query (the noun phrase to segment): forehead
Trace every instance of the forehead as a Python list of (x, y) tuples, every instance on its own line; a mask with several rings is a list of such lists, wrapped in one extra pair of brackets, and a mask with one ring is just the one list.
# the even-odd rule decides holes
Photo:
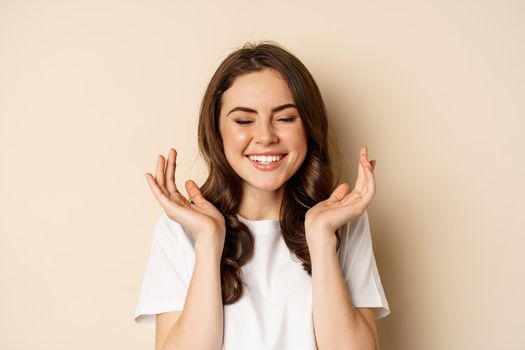
[(225, 91), (222, 97), (222, 106), (221, 110), (231, 107), (241, 106), (264, 109), (270, 109), (278, 105), (289, 103), (294, 103), (293, 98), (286, 82), (278, 72), (272, 69), (266, 69), (256, 72), (251, 72), (240, 76), (236, 78), (230, 88)]

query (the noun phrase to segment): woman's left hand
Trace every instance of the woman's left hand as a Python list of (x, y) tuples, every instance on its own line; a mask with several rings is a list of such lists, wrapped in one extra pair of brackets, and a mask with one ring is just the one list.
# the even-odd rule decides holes
[(350, 186), (345, 183), (340, 184), (332, 193), (328, 199), (320, 202), (308, 210), (305, 216), (305, 229), (308, 246), (312, 244), (323, 244), (319, 242), (334, 242), (336, 238), (335, 234), (330, 234), (335, 232), (339, 227), (363, 214), (371, 202), (375, 194), (376, 189), (375, 180), (373, 172), (376, 164), (375, 160), (368, 161), (367, 147), (361, 147), (358, 168), (358, 175), (354, 189), (349, 193)]

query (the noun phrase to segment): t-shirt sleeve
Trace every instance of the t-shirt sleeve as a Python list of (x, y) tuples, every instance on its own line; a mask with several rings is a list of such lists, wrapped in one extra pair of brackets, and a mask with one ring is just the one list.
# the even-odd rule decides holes
[(162, 214), (158, 219), (155, 225), (149, 258), (142, 283), (140, 294), (134, 317), (134, 322), (155, 329), (156, 321), (156, 314), (171, 311), (179, 311), (183, 308), (193, 268), (192, 263), (192, 256), (194, 261), (194, 253), (191, 236), (183, 229), (181, 225)]
[(364, 307), (375, 308), (375, 318), (378, 319), (386, 316), (391, 312), (386, 298), (384, 292), (374, 256), (367, 211), (365, 211), (362, 215), (340, 228), (340, 232), (341, 244), (339, 252), (339, 256), (345, 281), (348, 287), (351, 296), (352, 302), (355, 307)]

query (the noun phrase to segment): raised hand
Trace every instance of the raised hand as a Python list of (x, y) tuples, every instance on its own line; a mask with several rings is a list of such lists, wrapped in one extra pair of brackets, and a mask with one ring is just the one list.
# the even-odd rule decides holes
[(177, 222), (189, 230), (197, 241), (204, 239), (210, 239), (220, 246), (221, 252), (223, 247), (225, 234), (225, 221), (223, 215), (209, 202), (204, 198), (195, 182), (191, 180), (185, 181), (185, 187), (190, 199), (185, 198), (177, 189), (175, 181), (176, 159), (177, 153), (175, 149), (170, 148), (166, 168), (164, 156), (160, 155), (157, 162), (155, 178), (150, 172), (145, 174), (149, 186), (155, 197), (166, 213), (168, 217)]
[(361, 147), (358, 168), (358, 176), (354, 188), (349, 194), (350, 186), (345, 183), (340, 184), (332, 193), (328, 199), (320, 202), (308, 210), (305, 217), (305, 229), (308, 242), (317, 242), (327, 239), (332, 242), (335, 237), (318, 237), (321, 236), (326, 236), (330, 233), (334, 233), (340, 227), (347, 222), (352, 220), (363, 214), (371, 202), (375, 194), (376, 188), (375, 180), (373, 172), (376, 162), (375, 160), (368, 161), (367, 147)]

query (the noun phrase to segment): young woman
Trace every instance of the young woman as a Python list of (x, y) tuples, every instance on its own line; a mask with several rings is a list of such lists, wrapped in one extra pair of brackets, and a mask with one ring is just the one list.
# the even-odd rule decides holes
[(346, 183), (335, 185), (328, 148), (326, 111), (316, 83), (306, 68), (295, 56), (276, 44), (264, 42), (257, 45), (249, 44), (231, 54), (222, 62), (209, 83), (201, 105), (198, 134), (200, 152), (209, 167), (209, 176), (200, 189), (191, 179), (185, 182), (188, 199), (180, 193), (175, 184), (176, 151), (171, 148), (166, 159), (160, 154), (154, 175), (146, 173), (147, 183), (165, 212), (157, 220), (150, 255), (134, 320), (156, 329), (155, 349), (223, 349), (227, 350), (288, 349), (378, 349), (375, 319), (386, 316), (389, 310), (375, 262), (366, 210), (375, 195), (374, 161), (369, 161), (366, 146), (360, 149), (357, 180), (353, 189)]

